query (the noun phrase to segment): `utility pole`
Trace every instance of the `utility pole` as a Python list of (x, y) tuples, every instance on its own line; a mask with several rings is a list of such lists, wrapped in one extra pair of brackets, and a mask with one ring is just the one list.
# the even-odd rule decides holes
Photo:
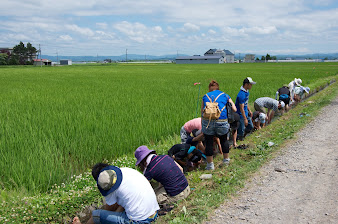
[(126, 49), (126, 64), (127, 62), (127, 50), (129, 49)]
[(58, 64), (58, 51), (56, 51), (57, 57), (57, 63), (55, 64)]
[(240, 62), (240, 52), (239, 54), (239, 64)]
[(39, 43), (39, 47), (40, 59), (40, 67), (42, 67), (42, 63), (41, 52), (41, 48)]

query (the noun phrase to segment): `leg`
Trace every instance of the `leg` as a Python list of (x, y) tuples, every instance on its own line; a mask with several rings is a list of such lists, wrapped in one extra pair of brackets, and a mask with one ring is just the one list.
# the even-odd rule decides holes
[(188, 133), (187, 132), (184, 128), (184, 127), (183, 125), (180, 131), (181, 143), (185, 143), (187, 140), (187, 139), (190, 134)]
[(232, 131), (233, 145), (235, 147), (237, 147), (238, 146), (236, 141), (237, 139), (236, 140), (237, 136), (237, 129), (236, 129)]
[(116, 212), (105, 210), (94, 210), (92, 214), (93, 220), (95, 224), (97, 223), (106, 224), (112, 223), (121, 224), (125, 224), (130, 223), (130, 221), (126, 214), (126, 212)]
[[(212, 168), (213, 164), (213, 135), (207, 135), (205, 134), (206, 150), (205, 149), (206, 153), (207, 165), (207, 170), (210, 165), (210, 169)], [(212, 166), (211, 164), (212, 162)]]
[(240, 139), (244, 137), (244, 132), (245, 128), (244, 119), (245, 118), (241, 117), (239, 122), (239, 126), (237, 132), (237, 134), (239, 138)]
[(219, 137), (221, 146), (222, 147), (223, 157), (225, 159), (229, 159), (229, 143), (227, 137), (227, 135), (224, 135)]

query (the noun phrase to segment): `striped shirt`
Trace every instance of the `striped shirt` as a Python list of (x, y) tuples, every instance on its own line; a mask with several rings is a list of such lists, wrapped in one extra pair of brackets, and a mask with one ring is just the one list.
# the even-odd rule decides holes
[(276, 100), (272, 98), (268, 97), (263, 97), (256, 99), (255, 102), (258, 106), (263, 107), (265, 108), (274, 110), (276, 113), (278, 110), (278, 106), (279, 102)]

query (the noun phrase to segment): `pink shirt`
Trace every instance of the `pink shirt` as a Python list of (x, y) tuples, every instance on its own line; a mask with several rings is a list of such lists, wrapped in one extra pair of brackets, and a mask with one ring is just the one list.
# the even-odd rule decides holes
[(189, 133), (190, 133), (195, 129), (201, 130), (202, 128), (201, 122), (201, 118), (199, 117), (200, 118), (196, 118), (189, 121), (184, 124), (184, 129)]

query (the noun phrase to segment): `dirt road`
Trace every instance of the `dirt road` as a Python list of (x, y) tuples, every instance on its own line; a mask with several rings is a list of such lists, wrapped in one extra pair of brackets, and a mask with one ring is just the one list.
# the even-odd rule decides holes
[(275, 158), (260, 170), (259, 174), (254, 177), (243, 191), (234, 199), (227, 201), (216, 210), (209, 218), (206, 224), (217, 223), (297, 223), (338, 223), (338, 114), (338, 97), (328, 106), (323, 108), (319, 116), (304, 129), (297, 134), (298, 138), (288, 146), (282, 149), (283, 153)]

